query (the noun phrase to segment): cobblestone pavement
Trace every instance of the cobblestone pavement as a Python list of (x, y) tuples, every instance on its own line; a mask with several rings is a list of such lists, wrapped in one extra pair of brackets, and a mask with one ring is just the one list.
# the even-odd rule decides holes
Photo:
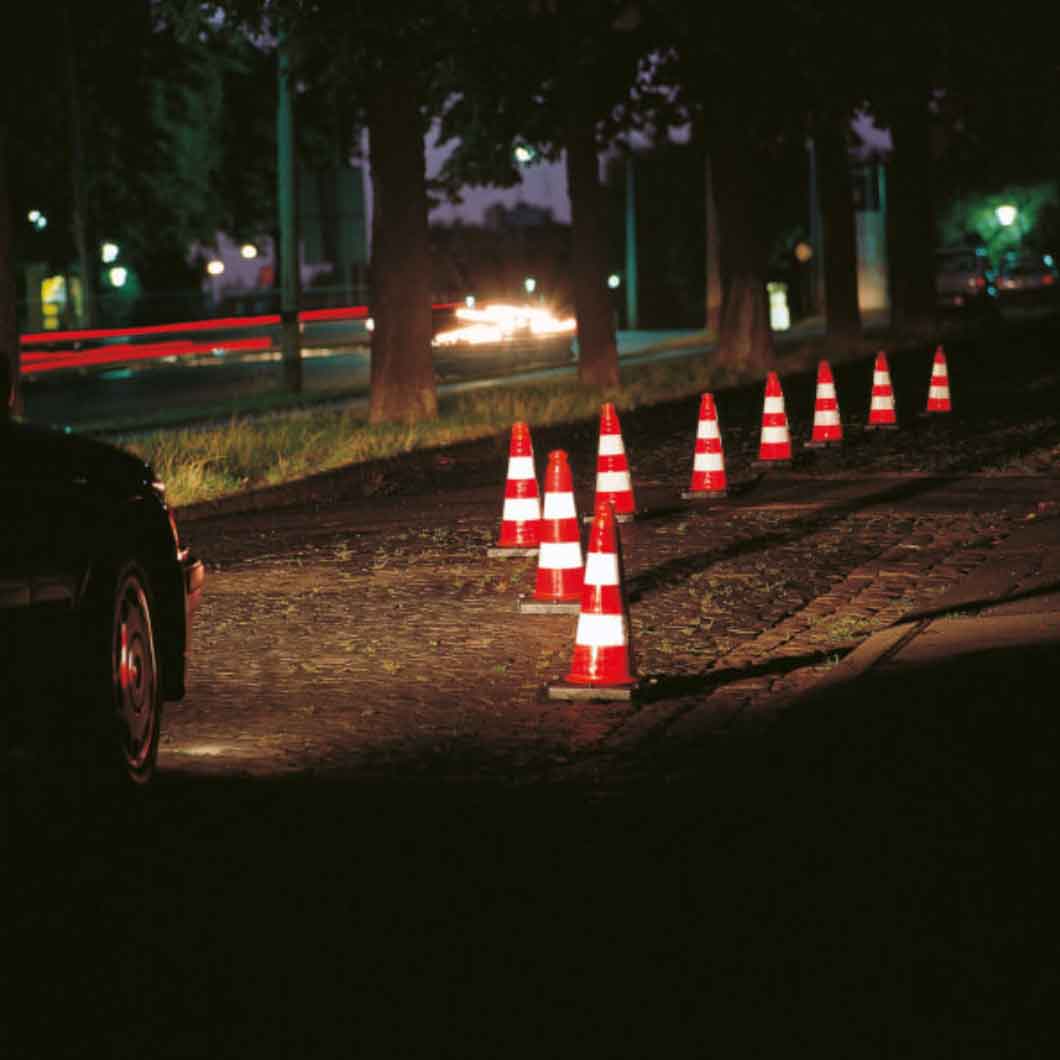
[[(270, 773), (319, 769), (461, 779), (496, 777), (516, 783), (572, 775), (599, 776), (660, 744), (719, 729), (804, 689), (866, 637), (931, 602), (986, 559), (1017, 523), (1052, 509), (1060, 499), (1060, 371), (1038, 345), (1006, 376), (982, 346), (949, 353), (955, 413), (930, 419), (912, 415), (929, 375), (930, 353), (891, 359), (901, 425), (897, 432), (868, 433), (857, 415), (844, 415), (848, 438), (840, 451), (813, 456), (797, 444), (809, 434), (814, 378), (784, 380), (796, 453), (793, 470), (755, 473), (761, 400), (758, 387), (719, 396), (731, 497), (708, 505), (685, 505), (677, 499), (689, 473), (696, 401), (627, 412), (622, 425), (643, 517), (621, 529), (635, 658), (643, 689), (638, 705), (562, 705), (548, 701), (543, 688), (568, 668), (576, 617), (517, 614), (517, 595), (532, 590), (534, 559), (486, 559), (498, 520), (508, 439), (492, 439), (330, 478), (326, 497), (308, 489), (300, 506), (236, 516), (192, 511), (181, 527), (210, 565), (185, 702), (168, 708), (162, 750), (163, 771)], [(591, 504), (597, 425), (589, 423), (534, 432), (539, 465), (548, 449), (563, 445), (571, 453), (580, 512)], [(841, 406), (867, 389), (871, 364), (857, 363), (836, 374)]]

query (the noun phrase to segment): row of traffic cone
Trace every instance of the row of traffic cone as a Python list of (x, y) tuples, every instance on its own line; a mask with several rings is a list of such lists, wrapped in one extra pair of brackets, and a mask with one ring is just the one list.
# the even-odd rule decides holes
[[(792, 457), (791, 440), (780, 383), (776, 372), (770, 372), (767, 378), (759, 455), (755, 467), (790, 465)], [(840, 444), (844, 437), (833, 375), (827, 362), (821, 360), (818, 371), (813, 428), (807, 447), (816, 448)], [(897, 425), (895, 402), (886, 355), (881, 351), (875, 360), (867, 430), (895, 429)], [(936, 349), (925, 413), (948, 412), (952, 411), (945, 354), (941, 346)]]
[[(629, 469), (615, 407), (609, 403), (602, 407), (598, 453), (595, 509), (584, 568), (582, 562), (579, 526), (568, 455), (560, 449), (550, 453), (546, 474), (543, 512), (538, 497), (529, 427), (523, 422), (513, 425), (500, 541), (490, 554), (540, 554), (534, 594), (518, 604), (523, 612), (577, 612), (579, 616), (571, 668), (563, 680), (549, 686), (549, 696), (560, 699), (630, 699), (635, 687), (628, 609), (624, 594), (620, 542), (614, 522), (632, 517), (635, 510)], [(701, 395), (691, 487), (683, 496), (689, 498), (726, 496), (727, 486), (720, 432), (713, 395)], [(767, 380), (760, 449), (760, 461), (791, 460), (790, 439), (779, 378), (772, 371)], [(820, 446), (842, 442), (842, 427), (831, 369), (823, 360), (819, 366), (813, 433), (809, 445)], [(869, 428), (896, 426), (893, 391), (885, 354), (880, 353), (875, 362)], [(936, 350), (926, 412), (951, 411), (945, 355), (941, 347)]]

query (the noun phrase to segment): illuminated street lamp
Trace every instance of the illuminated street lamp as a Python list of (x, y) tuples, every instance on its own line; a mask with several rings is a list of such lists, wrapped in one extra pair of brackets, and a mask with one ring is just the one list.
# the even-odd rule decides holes
[(520, 143), (515, 146), (513, 150), (513, 157), (518, 164), (523, 165), (530, 163), (536, 158), (536, 150), (527, 144)]
[(119, 288), (123, 287), (127, 281), (128, 275), (126, 268), (119, 266), (114, 266), (109, 270), (108, 277), (112, 286)]
[(617, 289), (621, 283), (621, 278), (618, 273), (611, 273), (608, 277), (607, 283), (609, 288), (613, 290)]
[(108, 241), (101, 244), (100, 252), (101, 256), (101, 260), (105, 263), (112, 263), (117, 259), (119, 252), (119, 248), (117, 244)]
[(26, 216), (29, 221), (38, 231), (46, 228), (48, 222), (46, 216), (40, 211), (36, 209), (31, 209)]
[(258, 255), (258, 249), (253, 243), (246, 243), (241, 246), (240, 252), (242, 257), (247, 260), (255, 259)]
[(225, 270), (224, 263), (218, 259), (212, 259), (207, 263), (206, 268), (207, 273), (212, 276), (220, 276)]
[(1018, 210), (1014, 205), (1008, 204), (998, 205), (994, 212), (999, 224), (1005, 227), (1011, 226), (1015, 221), (1018, 215)]
[(532, 294), (536, 288), (536, 278), (529, 276), (524, 279), (524, 288), (527, 294)]

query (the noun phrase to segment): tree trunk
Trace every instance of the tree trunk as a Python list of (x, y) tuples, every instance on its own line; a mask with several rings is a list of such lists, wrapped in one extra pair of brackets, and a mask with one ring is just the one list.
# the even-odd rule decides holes
[(16, 289), (13, 268), (13, 257), (11, 215), (7, 189), (6, 170), (6, 130), (0, 125), (0, 420), (4, 420), (21, 411), (19, 355), (19, 339), (16, 310)]
[(415, 81), (406, 70), (385, 65), (377, 77), (369, 109), (370, 154), (373, 178), (372, 314), (370, 418), (373, 423), (395, 420), (410, 422), (437, 416), (437, 398), (432, 355), (431, 271), (424, 150)]
[(815, 135), (823, 222), (823, 262), (827, 328), (827, 337), (835, 342), (852, 342), (861, 338), (861, 321), (858, 300), (857, 240), (848, 151), (844, 125), (828, 121)]
[(756, 205), (760, 188), (759, 167), (747, 142), (737, 133), (724, 129), (715, 136), (711, 146), (713, 184), (718, 211), (723, 298), (716, 362), (741, 375), (763, 375), (773, 366), (774, 352), (766, 287), (768, 268), (768, 250), (756, 219)]
[(593, 386), (611, 387), (619, 384), (618, 357), (613, 310), (606, 285), (607, 269), (607, 235), (604, 218), (604, 199), (599, 178), (598, 158), (595, 143), (595, 121), (589, 102), (592, 93), (575, 81), (569, 99), (566, 151), (566, 162), (572, 214), (572, 276), (579, 345), (579, 382)]
[(705, 322), (707, 330), (717, 335), (720, 328), (723, 297), (720, 264), (720, 236), (711, 157), (706, 155), (705, 173), (706, 225), (706, 315)]
[(929, 115), (926, 91), (921, 100), (895, 108), (890, 127), (894, 150), (888, 176), (888, 237), (892, 298), (892, 325), (915, 331), (933, 329), (936, 310), (935, 272), (935, 220), (932, 196), (932, 166)]

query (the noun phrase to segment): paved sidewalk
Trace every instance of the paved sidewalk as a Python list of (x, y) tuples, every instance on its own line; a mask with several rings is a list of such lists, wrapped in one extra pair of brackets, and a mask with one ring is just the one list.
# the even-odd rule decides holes
[[(874, 634), (835, 667), (812, 691), (813, 696), (838, 693), (863, 696), (877, 683), (897, 680), (918, 681), (926, 668), (962, 668), (978, 673), (991, 665), (1002, 673), (1018, 673), (1025, 681), (1028, 669), (1043, 665), (1055, 667), (1060, 657), (1060, 517), (1052, 515), (1029, 522), (996, 546), (989, 560), (940, 596), (930, 611), (911, 614), (890, 628)], [(1056, 695), (1042, 676), (1042, 697)], [(977, 689), (962, 686), (962, 695), (974, 697)]]

